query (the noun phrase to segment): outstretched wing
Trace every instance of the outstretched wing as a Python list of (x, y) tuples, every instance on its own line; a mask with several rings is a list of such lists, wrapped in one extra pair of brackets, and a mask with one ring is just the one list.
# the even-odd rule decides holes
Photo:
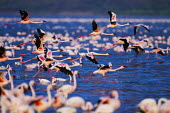
[(6, 56), (5, 53), (5, 48), (2, 46), (0, 46), (0, 57), (2, 57)]
[(41, 47), (42, 45), (42, 43), (38, 35), (34, 33), (34, 37), (36, 38), (35, 42), (36, 48), (37, 46), (37, 49)]
[(21, 20), (27, 21), (28, 19), (29, 21), (29, 13), (28, 13), (25, 11), (19, 10), (19, 11), (21, 15)]
[(146, 30), (150, 32), (149, 26), (147, 25), (142, 25)]
[(94, 19), (92, 22), (92, 27), (93, 31), (99, 30), (97, 31), (101, 30), (100, 29), (96, 22), (95, 21)]
[(93, 54), (89, 53), (87, 54), (86, 55), (87, 60), (88, 59), (92, 62), (96, 64), (98, 64), (97, 60), (94, 56)]
[(44, 37), (45, 33), (43, 30), (38, 28), (37, 31), (39, 35), (40, 38)]
[(71, 71), (71, 69), (68, 64), (64, 63), (58, 63), (55, 67), (59, 68), (59, 70), (65, 74), (70, 75), (72, 76), (73, 74)]
[(110, 11), (108, 11), (108, 13), (110, 16), (110, 22), (111, 24), (115, 24), (116, 22), (116, 14), (114, 12)]

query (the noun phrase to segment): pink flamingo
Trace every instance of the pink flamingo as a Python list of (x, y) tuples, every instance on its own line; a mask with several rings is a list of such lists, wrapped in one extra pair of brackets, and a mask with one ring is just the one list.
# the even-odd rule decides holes
[(76, 75), (78, 74), (78, 71), (74, 71), (73, 74), (73, 85), (67, 84), (60, 87), (57, 91), (57, 92), (61, 92), (64, 96), (66, 98), (69, 96), (67, 95), (75, 91), (77, 87)]
[(103, 35), (115, 35), (115, 33), (109, 34), (108, 34), (101, 32), (100, 28), (95, 21), (94, 19), (92, 22), (92, 24), (93, 32), (89, 34), (83, 36), (79, 36), (78, 38), (82, 38), (82, 37), (94, 35), (98, 35), (102, 34)]
[(108, 11), (108, 13), (110, 16), (110, 24), (105, 27), (102, 28), (107, 28), (111, 27), (111, 28), (120, 26), (124, 26), (132, 24), (133, 23), (128, 23), (121, 25), (123, 24), (118, 24), (116, 18), (116, 14), (114, 12), (110, 11)]
[[(91, 73), (89, 77), (87, 79), (83, 79), (86, 81), (94, 74), (103, 74), (101, 75), (105, 76), (105, 73), (110, 72), (116, 71), (122, 69), (126, 67), (127, 66), (120, 66), (120, 67), (115, 69), (111, 69), (112, 65), (111, 63), (108, 63), (108, 65), (102, 65), (104, 64), (98, 65), (98, 67), (99, 69)], [(108, 82), (117, 83), (114, 81), (108, 81), (104, 80), (104, 82)]]
[(47, 21), (43, 21), (45, 20), (39, 22), (35, 22), (30, 20), (29, 17), (30, 16), (28, 12), (20, 10), (19, 11), (21, 15), (21, 21), (16, 23), (10, 23), (5, 25), (18, 24), (23, 24), (36, 23), (43, 23)]

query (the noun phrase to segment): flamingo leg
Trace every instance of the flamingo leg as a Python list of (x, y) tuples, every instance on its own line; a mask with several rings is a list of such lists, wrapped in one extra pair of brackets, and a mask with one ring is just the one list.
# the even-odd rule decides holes
[(28, 44), (33, 41), (29, 41), (24, 43), (22, 43), (18, 45), (23, 45)]
[(86, 81), (93, 75), (93, 71), (86, 79), (83, 80)]
[(159, 58), (157, 53), (156, 52), (156, 57), (154, 58), (164, 60), (166, 59)]
[(7, 25), (18, 24), (22, 24), (19, 22), (15, 23), (9, 23), (5, 25)]
[(89, 33), (88, 35), (80, 36), (76, 37), (78, 38), (80, 38), (91, 35)]
[(146, 59), (149, 59), (150, 53), (149, 51), (148, 56)]
[(19, 54), (21, 55), (25, 55), (35, 53), (33, 52), (29, 52), (31, 53)]
[(37, 73), (32, 77), (35, 77), (41, 70), (42, 69), (38, 69)]
[(118, 83), (115, 81), (107, 81), (105, 77), (104, 78), (104, 82), (111, 83)]

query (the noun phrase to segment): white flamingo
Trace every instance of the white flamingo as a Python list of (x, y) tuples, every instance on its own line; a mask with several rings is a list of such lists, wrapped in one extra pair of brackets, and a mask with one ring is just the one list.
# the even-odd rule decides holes
[(75, 91), (77, 87), (76, 75), (78, 74), (78, 71), (74, 71), (73, 74), (73, 83), (74, 81), (73, 85), (67, 84), (60, 87), (57, 91), (57, 92), (61, 92), (64, 96), (66, 98), (69, 96), (67, 95)]

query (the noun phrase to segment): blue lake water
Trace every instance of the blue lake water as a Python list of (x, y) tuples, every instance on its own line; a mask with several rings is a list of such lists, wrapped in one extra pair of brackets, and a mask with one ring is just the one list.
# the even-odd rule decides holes
[[(86, 101), (90, 101), (94, 104), (98, 101), (99, 97), (108, 95), (110, 91), (115, 90), (119, 91), (120, 102), (121, 100), (121, 107), (114, 113), (134, 113), (136, 110), (136, 105), (142, 100), (146, 98), (153, 98), (157, 100), (162, 97), (170, 99), (170, 54), (168, 53), (164, 56), (158, 56), (166, 60), (156, 59), (155, 54), (151, 54), (150, 59), (145, 59), (149, 54), (143, 53), (137, 58), (133, 51), (120, 53), (109, 49), (105, 51), (101, 51), (102, 47), (100, 47), (98, 51), (94, 52), (101, 53), (112, 53), (108, 56), (96, 56), (100, 64), (106, 64), (110, 61), (113, 65), (113, 69), (123, 65), (127, 66), (127, 68), (118, 71), (106, 73), (105, 79), (115, 81), (118, 83), (104, 83), (102, 75), (97, 74), (93, 76), (87, 81), (83, 81), (83, 79), (88, 77), (92, 71), (97, 70), (96, 64), (94, 64), (86, 59), (83, 60), (84, 65), (80, 67), (73, 67), (72, 70), (78, 70), (82, 78), (77, 78), (77, 82), (78, 86), (75, 92), (69, 95), (69, 97), (75, 96), (79, 96), (83, 97)], [(1, 17), (0, 23), (1, 27), (0, 36), (15, 37), (28, 37), (28, 34), (36, 33), (36, 29), (40, 28), (47, 32), (58, 34), (60, 33), (64, 36), (73, 37), (71, 38), (77, 39), (77, 36), (85, 35), (92, 32), (91, 20), (95, 19), (99, 26), (105, 26), (109, 24), (109, 17), (97, 17), (93, 16), (89, 17), (65, 16), (65, 17), (60, 16), (46, 17), (41, 16), (41, 17), (32, 16), (32, 20), (47, 20), (47, 22), (42, 24), (15, 25), (6, 26), (5, 23), (10, 23), (20, 21), (20, 18), (16, 17), (7, 16)], [(155, 17), (147, 16), (149, 17), (142, 16), (134, 17), (121, 16), (117, 21), (121, 24), (131, 22), (135, 25), (136, 24), (145, 24), (150, 25), (150, 33), (141, 28), (138, 33), (134, 38), (141, 41), (140, 37), (144, 37), (147, 38), (151, 37), (154, 39), (153, 44), (155, 44), (156, 38), (157, 36), (166, 37), (162, 40), (166, 42), (170, 35), (170, 17)], [(42, 95), (46, 96), (46, 86), (39, 83), (37, 78), (32, 78), (35, 74), (37, 72), (37, 68), (30, 71), (25, 71), (24, 65), (15, 65), (14, 62), (16, 61), (6, 61), (8, 62), (0, 63), (0, 66), (10, 64), (16, 71), (16, 73), (11, 73), (17, 77), (14, 80), (15, 86), (23, 82), (27, 83), (31, 80), (35, 80), (37, 84), (35, 90), (37, 95)], [(124, 27), (109, 28), (104, 32), (111, 33), (111, 32), (116, 33), (117, 37), (133, 36), (133, 28), (129, 26)], [(40, 72), (37, 76), (41, 78), (45, 78), (50, 79), (52, 75), (47, 72)], [(113, 43), (112, 38), (114, 36), (104, 36), (104, 35), (100, 38), (110, 38), (107, 41), (99, 40), (98, 43), (106, 43), (108, 42)], [(21, 56), (18, 54), (32, 52), (27, 50), (16, 50), (15, 57)], [(68, 78), (68, 76), (60, 72), (55, 75), (58, 77)], [(170, 45), (158, 43), (158, 47), (163, 48), (170, 47)], [(70, 45), (70, 41), (66, 43), (61, 43), (57, 46), (60, 47)], [(25, 60), (32, 58), (36, 55), (35, 54), (31, 54), (26, 56)], [(44, 112), (46, 113), (50, 112), (55, 112), (51, 107)], [(69, 57), (68, 53), (60, 52), (58, 53), (54, 53), (54, 55), (65, 54)], [(26, 35), (18, 35), (17, 32), (26, 32)], [(80, 25), (86, 29), (86, 32), (84, 32), (80, 29)], [(90, 43), (87, 47), (92, 49), (95, 47)], [(37, 62), (37, 60), (34, 60), (27, 63), (26, 64)], [(79, 43), (89, 43), (89, 40), (81, 42)], [(11, 44), (18, 44), (23, 42), (14, 42)], [(55, 90), (52, 90), (52, 95), (55, 95)], [(71, 55), (76, 58), (80, 56), (77, 55)], [(85, 50), (81, 49), (81, 52), (86, 52)], [(30, 90), (26, 94), (30, 95)], [(66, 63), (70, 63), (69, 61), (65, 61)], [(77, 111), (81, 113), (81, 109)], [(9, 88), (10, 86), (5, 87)]]

